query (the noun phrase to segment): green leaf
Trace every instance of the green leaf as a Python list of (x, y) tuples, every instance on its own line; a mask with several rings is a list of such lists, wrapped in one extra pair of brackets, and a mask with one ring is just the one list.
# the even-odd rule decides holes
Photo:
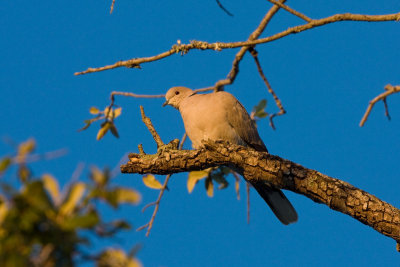
[(253, 115), (260, 118), (263, 118), (267, 116), (269, 114), (267, 113), (263, 110), (259, 110), (261, 111), (258, 111)]
[(79, 129), (78, 132), (85, 130), (89, 128), (92, 122), (91, 120), (86, 120), (84, 121), (85, 125), (85, 126)]
[(212, 173), (211, 178), (219, 184), (218, 189), (223, 189), (227, 187), (228, 187), (229, 183), (228, 182), (225, 178), (223, 174), (224, 173), (219, 172), (214, 174), (213, 175)]
[(198, 181), (207, 177), (211, 171), (211, 168), (208, 168), (208, 169), (200, 171), (195, 171), (189, 172), (187, 183), (187, 188), (189, 193), (191, 193), (198, 182)]
[(111, 123), (110, 128), (112, 134), (117, 138), (119, 138), (119, 135), (116, 127), (114, 123)]
[(70, 217), (67, 218), (62, 221), (61, 226), (64, 230), (71, 230), (86, 229), (90, 229), (97, 225), (99, 223), (100, 219), (97, 213), (93, 211), (83, 215), (77, 215)]
[(162, 188), (162, 184), (156, 179), (154, 175), (149, 174), (142, 177), (143, 183), (148, 187), (154, 189), (160, 189)]
[(110, 174), (108, 169), (106, 169), (102, 172), (101, 170), (94, 166), (91, 168), (90, 178), (94, 181), (97, 186), (101, 188), (102, 187), (107, 183), (110, 178)]
[(254, 112), (256, 113), (260, 111), (265, 109), (267, 103), (266, 99), (262, 99), (253, 109)]
[(34, 207), (40, 210), (44, 211), (48, 210), (52, 208), (52, 205), (48, 196), (44, 188), (44, 183), (40, 180), (35, 180), (35, 181), (27, 183), (24, 187), (20, 196), (24, 198), (31, 207)]
[(58, 203), (59, 199), (59, 187), (58, 183), (54, 177), (49, 174), (44, 174), (43, 176), (42, 174), (42, 179), (44, 187), (46, 190), (50, 195), (53, 201), (54, 204)]
[(0, 164), (0, 173), (4, 172), (10, 165), (12, 163), (12, 159), (9, 157), (3, 157), (5, 158), (1, 159)]
[(98, 131), (96, 139), (99, 140), (104, 137), (104, 136), (110, 128), (111, 127), (111, 123), (107, 121), (108, 122), (103, 123), (101, 126), (100, 130)]
[(103, 115), (102, 117), (100, 113), (98, 116), (92, 119), (86, 120), (84, 122), (86, 125), (82, 128), (77, 131), (79, 132), (85, 130), (94, 122), (105, 118)]
[(103, 237), (108, 236), (112, 236), (121, 230), (127, 230), (131, 229), (131, 225), (125, 221), (123, 220), (116, 220), (114, 221), (106, 224), (102, 224), (96, 227), (96, 233), (101, 236)]
[(137, 259), (128, 257), (125, 253), (125, 252), (119, 249), (108, 249), (104, 251), (103, 251), (98, 258), (97, 266), (100, 267), (118, 267), (122, 266), (127, 267), (141, 267), (142, 265)]
[(74, 210), (78, 203), (81, 199), (85, 191), (85, 184), (81, 182), (79, 182), (73, 185), (72, 185), (67, 198), (60, 208), (60, 213), (63, 215), (67, 215), (71, 214), (73, 210)]
[(91, 107), (89, 111), (91, 114), (96, 115), (100, 113), (100, 110), (96, 107)]
[(29, 168), (25, 165), (20, 165), (18, 168), (18, 175), (19, 179), (23, 182), (27, 182), (31, 176), (31, 172)]

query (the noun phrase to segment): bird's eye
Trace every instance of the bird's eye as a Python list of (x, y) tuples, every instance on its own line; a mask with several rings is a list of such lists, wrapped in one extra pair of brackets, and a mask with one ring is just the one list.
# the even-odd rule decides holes
[(180, 92), (179, 91), (175, 91), (175, 95), (179, 95)]

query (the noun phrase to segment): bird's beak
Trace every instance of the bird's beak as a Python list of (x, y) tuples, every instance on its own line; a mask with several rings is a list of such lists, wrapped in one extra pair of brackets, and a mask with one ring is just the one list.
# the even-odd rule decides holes
[(162, 107), (164, 107), (169, 104), (168, 100), (166, 101), (162, 104)]

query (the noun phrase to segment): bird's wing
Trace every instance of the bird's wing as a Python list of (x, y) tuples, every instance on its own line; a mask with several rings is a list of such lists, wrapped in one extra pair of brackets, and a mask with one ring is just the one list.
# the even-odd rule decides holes
[(268, 152), (266, 147), (259, 135), (254, 122), (251, 119), (245, 108), (243, 106), (234, 96), (226, 92), (218, 92), (224, 100), (223, 101), (226, 114), (228, 122), (244, 142), (249, 146), (253, 148), (258, 151), (263, 151)]

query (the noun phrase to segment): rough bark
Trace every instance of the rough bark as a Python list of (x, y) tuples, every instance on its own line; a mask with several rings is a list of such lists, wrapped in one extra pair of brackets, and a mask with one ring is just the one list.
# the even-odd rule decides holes
[(279, 188), (289, 190), (307, 197), (316, 202), (325, 204), (332, 209), (348, 215), (369, 226), (400, 243), (400, 210), (370, 194), (345, 182), (320, 173), (274, 155), (255, 151), (248, 148), (223, 142), (204, 142), (205, 148), (200, 150), (193, 150), (161, 149), (156, 155), (129, 154), (130, 161), (121, 167), (122, 173), (138, 173), (167, 174), (204, 169), (215, 166), (224, 165), (233, 169), (242, 175), (245, 179), (254, 183), (261, 183), (268, 182)]

